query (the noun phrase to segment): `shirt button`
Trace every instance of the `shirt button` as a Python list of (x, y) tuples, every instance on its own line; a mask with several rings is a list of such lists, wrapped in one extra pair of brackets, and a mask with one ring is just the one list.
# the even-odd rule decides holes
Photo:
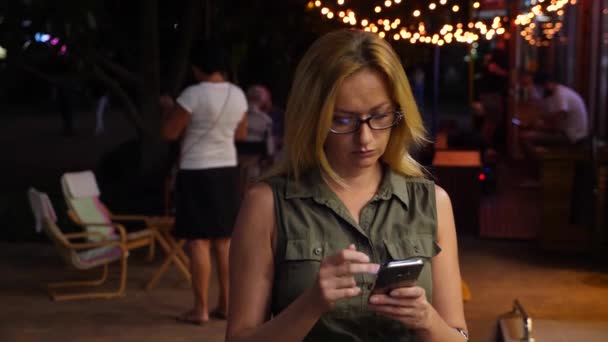
[(313, 252), (314, 254), (318, 256), (319, 255), (321, 255), (322, 249), (321, 247), (318, 247), (314, 249)]
[(418, 246), (414, 246), (414, 251), (417, 253), (419, 253), (420, 250)]

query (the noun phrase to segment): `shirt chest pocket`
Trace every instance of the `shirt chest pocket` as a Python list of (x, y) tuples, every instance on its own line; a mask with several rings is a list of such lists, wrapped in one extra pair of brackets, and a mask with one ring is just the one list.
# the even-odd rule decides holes
[(280, 301), (289, 303), (299, 296), (303, 292), (312, 286), (317, 276), (322, 259), (326, 256), (327, 244), (321, 241), (299, 240), (288, 240), (286, 245), (284, 262), (282, 263), (278, 281), (279, 281), (277, 291), (281, 292)]
[(436, 243), (431, 236), (423, 236), (419, 237), (413, 237), (402, 239), (397, 241), (385, 239), (384, 242), (386, 250), (388, 255), (389, 261), (418, 257), (425, 259), (425, 262), (430, 261), (430, 259), (439, 253), (441, 249)]

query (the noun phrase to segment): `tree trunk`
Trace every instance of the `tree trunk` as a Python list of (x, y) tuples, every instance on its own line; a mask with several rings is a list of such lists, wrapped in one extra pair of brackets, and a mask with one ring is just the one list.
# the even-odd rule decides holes
[(140, 0), (139, 4), (138, 43), (139, 75), (142, 82), (137, 85), (137, 98), (138, 108), (142, 118), (144, 127), (144, 133), (141, 137), (141, 158), (142, 164), (141, 172), (147, 176), (158, 176), (162, 169), (162, 164), (166, 156), (166, 145), (160, 140), (160, 133), (161, 117), (158, 102), (160, 94), (160, 67), (158, 21), (158, 0)]
[(175, 50), (174, 58), (172, 64), (169, 83), (166, 89), (171, 97), (176, 97), (179, 93), (183, 85), (186, 74), (189, 68), (190, 62), (189, 53), (195, 36), (200, 32), (201, 14), (203, 6), (202, 0), (186, 0), (184, 6), (183, 19), (180, 28), (180, 35)]

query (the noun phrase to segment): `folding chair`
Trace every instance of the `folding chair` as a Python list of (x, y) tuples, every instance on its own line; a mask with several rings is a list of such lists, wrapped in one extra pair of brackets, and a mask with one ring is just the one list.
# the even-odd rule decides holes
[[(69, 208), (68, 214), (73, 221), (82, 226), (88, 231), (93, 231), (108, 235), (108, 229), (104, 225), (118, 224), (115, 221), (130, 221), (141, 222), (145, 223), (145, 228), (131, 233), (127, 233), (127, 245), (129, 250), (142, 247), (149, 246), (149, 259), (153, 259), (154, 251), (154, 240), (156, 240), (168, 256), (168, 260), (175, 264), (186, 280), (190, 281), (190, 273), (188, 267), (188, 259), (180, 248), (176, 248), (177, 244), (170, 232), (173, 225), (173, 218), (168, 216), (120, 215), (112, 214), (105, 204), (99, 199), (100, 193), (93, 171), (88, 171), (65, 173), (61, 179), (62, 190)], [(152, 288), (148, 284), (145, 288)]]
[[(64, 234), (56, 224), (56, 216), (52, 205), (47, 195), (30, 187), (28, 194), (31, 207), (36, 220), (36, 232), (44, 231), (51, 240), (66, 263), (73, 268), (79, 270), (87, 270), (104, 266), (100, 279), (80, 281), (74, 281), (51, 283), (47, 285), (47, 290), (52, 299), (56, 301), (95, 298), (109, 298), (123, 296), (125, 292), (127, 272), (127, 263), (128, 251), (126, 245), (126, 233), (120, 226), (112, 226), (112, 229), (117, 229), (120, 239), (103, 239), (108, 237), (95, 232), (85, 232)], [(109, 263), (120, 262), (121, 267), (119, 288), (114, 291), (96, 291), (64, 293), (58, 294), (56, 290), (77, 287), (95, 287), (103, 285), (107, 278)], [(78, 239), (82, 240), (92, 236), (97, 236), (96, 242), (74, 242)]]

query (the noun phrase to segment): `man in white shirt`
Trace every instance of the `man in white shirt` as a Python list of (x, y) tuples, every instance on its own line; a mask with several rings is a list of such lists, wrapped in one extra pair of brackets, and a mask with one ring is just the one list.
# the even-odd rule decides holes
[(588, 114), (583, 99), (572, 89), (556, 82), (548, 75), (541, 73), (536, 76), (534, 81), (541, 89), (544, 93), (543, 106), (544, 112), (532, 130), (523, 133), (522, 137), (526, 142), (537, 145), (562, 145), (579, 144), (587, 140), (589, 135)]

